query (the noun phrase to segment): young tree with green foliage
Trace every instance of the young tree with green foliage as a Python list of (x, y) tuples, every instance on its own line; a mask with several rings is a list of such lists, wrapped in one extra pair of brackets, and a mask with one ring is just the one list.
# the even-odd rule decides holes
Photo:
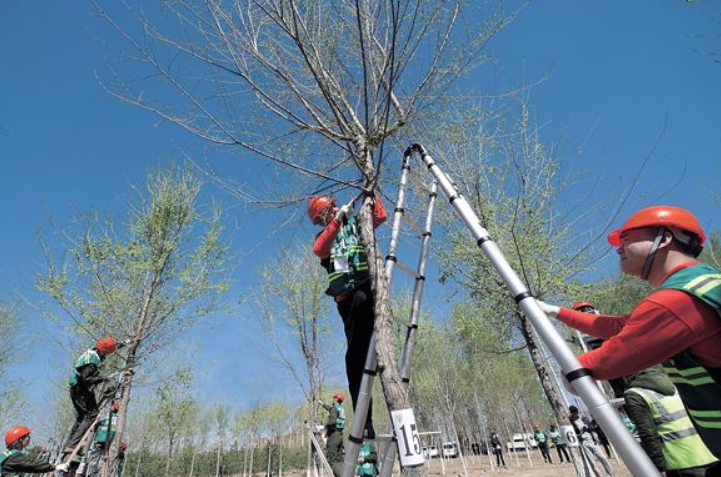
[(25, 402), (19, 387), (13, 384), (7, 376), (8, 368), (15, 359), (18, 351), (19, 325), (16, 306), (0, 300), (0, 429), (7, 429), (11, 423), (17, 422), (15, 416), (20, 415), (25, 407)]
[(227, 288), (226, 274), (227, 248), (221, 238), (222, 229), (220, 212), (216, 208), (205, 209), (198, 204), (201, 183), (195, 175), (180, 166), (149, 174), (146, 187), (124, 221), (102, 220), (96, 215), (84, 220), (81, 229), (65, 232), (67, 248), (61, 260), (47, 247), (48, 271), (39, 277), (37, 287), (48, 294), (62, 310), (62, 314), (46, 312), (54, 319), (66, 324), (69, 330), (86, 339), (109, 335), (128, 344), (123, 366), (122, 398), (118, 424), (118, 438), (113, 441), (109, 468), (114, 469), (117, 449), (125, 428), (125, 418), (135, 373), (146, 357), (169, 344), (201, 318), (216, 309), (220, 297)]

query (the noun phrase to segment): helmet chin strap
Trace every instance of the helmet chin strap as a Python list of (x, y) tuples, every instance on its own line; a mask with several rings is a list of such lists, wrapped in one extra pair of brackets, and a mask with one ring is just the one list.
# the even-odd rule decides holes
[(654, 259), (659, 247), (661, 240), (662, 240), (666, 230), (667, 230), (665, 226), (660, 226), (658, 231), (648, 255), (646, 259), (641, 277), (643, 280), (647, 280), (653, 264)]

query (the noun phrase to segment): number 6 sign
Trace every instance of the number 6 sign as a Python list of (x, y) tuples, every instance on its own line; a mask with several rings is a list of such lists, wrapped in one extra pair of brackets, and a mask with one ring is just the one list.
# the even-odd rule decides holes
[(569, 447), (579, 447), (579, 441), (574, 428), (572, 425), (561, 425), (561, 431)]
[(391, 416), (395, 433), (398, 443), (398, 450), (402, 467), (412, 467), (421, 465), (425, 462), (422, 452), (422, 448), (414, 414), (412, 409), (404, 409), (402, 410), (391, 411)]

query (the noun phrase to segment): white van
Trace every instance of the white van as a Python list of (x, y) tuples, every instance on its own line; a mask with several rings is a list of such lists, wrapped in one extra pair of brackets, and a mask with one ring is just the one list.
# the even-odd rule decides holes
[(424, 458), (428, 459), (437, 458), (439, 457), (439, 453), (437, 448), (435, 447), (437, 446), (426, 446), (428, 447), (423, 447), (423, 452)]
[(442, 444), (442, 452), (444, 458), (455, 458), (459, 456), (459, 452), (457, 444), (454, 442), (447, 442)]
[(538, 447), (538, 445), (532, 433), (518, 433), (513, 435), (512, 441), (507, 443), (507, 448), (508, 452), (523, 451), (527, 449), (534, 449)]

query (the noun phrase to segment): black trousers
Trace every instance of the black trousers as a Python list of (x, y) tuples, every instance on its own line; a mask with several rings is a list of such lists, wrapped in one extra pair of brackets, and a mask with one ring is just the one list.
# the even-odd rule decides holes
[[(347, 378), (354, 411), (356, 407), (368, 349), (373, 334), (374, 316), (374, 299), (369, 282), (363, 286), (355, 290), (346, 298), (337, 304), (338, 311), (343, 321), (347, 345), (345, 359)], [(370, 402), (365, 427), (370, 437), (375, 435), (372, 420), (372, 401)]]
[(548, 443), (546, 442), (540, 443), (540, 441), (538, 444), (538, 448), (540, 451), (543, 457), (544, 461), (549, 463), (553, 463), (551, 457), (549, 450)]
[(569, 456), (566, 444), (556, 444), (556, 449), (561, 463), (565, 462), (563, 457), (564, 455), (567, 462), (571, 462), (570, 456)]
[(95, 420), (99, 412), (98, 405), (94, 392), (82, 385), (78, 385), (70, 387), (70, 397), (76, 412), (76, 419), (65, 445), (65, 452), (70, 453), (81, 440), (85, 433)]

